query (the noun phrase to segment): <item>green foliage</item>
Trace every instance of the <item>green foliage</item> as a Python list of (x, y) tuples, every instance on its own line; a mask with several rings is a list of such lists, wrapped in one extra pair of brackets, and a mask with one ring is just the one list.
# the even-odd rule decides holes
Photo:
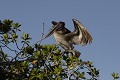
[[(55, 44), (47, 44), (41, 45), (41, 40), (38, 44), (38, 42), (33, 45), (30, 45), (30, 42), (32, 39), (29, 34), (25, 33), (19, 34), (17, 33), (22, 31), (19, 29), (21, 25), (19, 23), (15, 23), (11, 20), (5, 20), (0, 22), (0, 80), (67, 80), (65, 79), (70, 80), (97, 80), (99, 77), (99, 70), (98, 70), (94, 67), (92, 62), (88, 61), (84, 61), (81, 59), (77, 57), (76, 57), (70, 53), (67, 53), (63, 51)], [(115, 79), (119, 78), (118, 74), (114, 74), (116, 73), (112, 74), (113, 78)], [(9, 56), (10, 54), (14, 54), (14, 56)], [(15, 48), (11, 48), (11, 46), (15, 46)]]
[(120, 77), (118, 73), (114, 73), (114, 72), (111, 74), (114, 80), (119, 79)]

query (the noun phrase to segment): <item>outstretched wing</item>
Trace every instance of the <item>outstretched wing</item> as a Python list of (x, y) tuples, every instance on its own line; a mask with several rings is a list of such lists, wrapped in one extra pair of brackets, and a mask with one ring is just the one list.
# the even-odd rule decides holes
[(72, 38), (72, 42), (75, 44), (81, 44), (83, 46), (87, 44), (88, 43), (92, 43), (92, 38), (90, 34), (87, 30), (78, 20), (74, 19), (72, 19), (74, 24), (75, 29), (72, 33), (74, 34)]

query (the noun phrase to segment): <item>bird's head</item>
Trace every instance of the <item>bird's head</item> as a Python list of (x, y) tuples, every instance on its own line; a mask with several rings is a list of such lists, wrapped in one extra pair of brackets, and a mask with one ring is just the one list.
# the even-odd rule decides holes
[(59, 22), (54, 21), (50, 22), (53, 24), (51, 31), (44, 37), (46, 38), (52, 35), (54, 32), (63, 33), (62, 31), (65, 27), (65, 23), (61, 21)]
[(61, 21), (59, 22), (52, 21), (53, 27), (52, 31), (53, 30), (56, 31), (60, 31), (64, 29), (65, 27), (65, 23)]

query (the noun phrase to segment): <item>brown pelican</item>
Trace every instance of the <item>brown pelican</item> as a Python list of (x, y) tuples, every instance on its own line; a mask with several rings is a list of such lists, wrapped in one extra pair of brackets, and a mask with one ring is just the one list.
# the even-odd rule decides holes
[(87, 44), (87, 43), (91, 43), (92, 42), (92, 38), (90, 34), (87, 30), (78, 20), (74, 19), (72, 19), (72, 20), (74, 24), (74, 28), (75, 28), (73, 32), (72, 32), (65, 27), (65, 23), (61, 21), (62, 22), (58, 22), (52, 21), (53, 27), (53, 29), (44, 37), (46, 38), (53, 34), (56, 41), (64, 50), (65, 48), (65, 51), (77, 51), (74, 49), (74, 45), (82, 44), (81, 45), (83, 46)]

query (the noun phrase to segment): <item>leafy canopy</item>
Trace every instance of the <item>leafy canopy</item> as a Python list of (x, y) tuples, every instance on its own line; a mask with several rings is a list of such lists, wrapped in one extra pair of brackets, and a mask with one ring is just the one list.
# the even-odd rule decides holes
[[(25, 33), (23, 33), (21, 34), (22, 31), (20, 29), (21, 25), (19, 23), (15, 23), (11, 20), (2, 20), (4, 21), (0, 21), (0, 77), (1, 75), (0, 80), (69, 80), (73, 79), (74, 80), (98, 80), (99, 78), (99, 70), (96, 69), (91, 61), (85, 61), (72, 55), (71, 53), (67, 53), (61, 50), (58, 45), (54, 44), (46, 44), (42, 45), (41, 43), (43, 36), (44, 32), (43, 30), (41, 39), (33, 45), (30, 45), (30, 42), (32, 39), (29, 34)], [(114, 79), (118, 79), (119, 77), (119, 75), (115, 73), (112, 74), (112, 75)], [(15, 54), (12, 56), (10, 56), (10, 54)], [(14, 46), (14, 48), (10, 47), (13, 46)], [(44, 29), (44, 26), (43, 27)]]

